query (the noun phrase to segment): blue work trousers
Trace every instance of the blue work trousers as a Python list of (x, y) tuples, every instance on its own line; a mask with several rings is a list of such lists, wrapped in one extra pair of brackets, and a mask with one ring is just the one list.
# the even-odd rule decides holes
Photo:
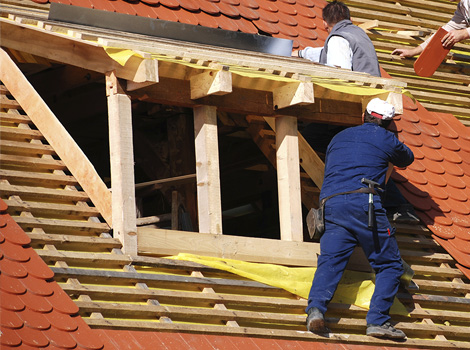
[(350, 257), (358, 243), (363, 249), (370, 263), (376, 274), (375, 283), (375, 289), (366, 318), (367, 324), (376, 324), (381, 325), (390, 319), (389, 312), (398, 289), (401, 276), (404, 272), (398, 247), (394, 234), (395, 230), (391, 226), (378, 196), (374, 196), (376, 226), (372, 229), (368, 228), (368, 194), (355, 193), (347, 195), (340, 195), (328, 200), (325, 206), (325, 232), (320, 241), (321, 254), (318, 259), (317, 268), (309, 295), (307, 310), (312, 307), (317, 307), (322, 313), (326, 312), (328, 303), (332, 299)]

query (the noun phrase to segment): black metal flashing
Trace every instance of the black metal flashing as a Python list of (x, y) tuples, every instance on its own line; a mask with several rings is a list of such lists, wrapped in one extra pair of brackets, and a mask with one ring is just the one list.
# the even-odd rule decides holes
[(209, 45), (225, 47), (271, 54), (283, 56), (291, 56), (293, 44), (292, 40), (285, 39), (212, 28), (200, 26), (130, 15), (57, 3), (53, 2), (50, 7), (49, 16), (49, 20), (59, 21), (127, 32), (184, 41)]

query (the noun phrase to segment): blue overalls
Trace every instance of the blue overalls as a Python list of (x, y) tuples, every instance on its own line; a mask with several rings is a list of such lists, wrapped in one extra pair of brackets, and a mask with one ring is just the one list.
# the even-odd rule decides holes
[[(388, 221), (385, 210), (382, 206), (380, 195), (374, 195), (376, 225), (373, 230), (368, 228), (368, 194), (355, 193), (336, 196), (328, 200), (325, 205), (325, 232), (320, 241), (321, 252), (308, 300), (307, 310), (312, 307), (317, 307), (322, 313), (326, 312), (328, 304), (332, 298), (354, 248), (359, 244), (363, 249), (376, 274), (375, 290), (370, 303), (370, 308), (366, 318), (367, 324), (381, 325), (390, 319), (389, 311), (398, 290), (400, 278), (404, 272), (394, 230)], [(349, 128), (337, 134), (329, 144), (326, 156), (324, 180), (320, 196), (321, 199), (336, 193), (358, 189), (367, 185), (361, 183), (361, 179), (365, 178), (379, 183), (382, 189), (385, 185), (385, 180), (389, 162), (400, 167), (408, 166), (414, 159), (412, 151), (397, 139), (394, 134), (372, 123), (365, 123), (360, 126)]]

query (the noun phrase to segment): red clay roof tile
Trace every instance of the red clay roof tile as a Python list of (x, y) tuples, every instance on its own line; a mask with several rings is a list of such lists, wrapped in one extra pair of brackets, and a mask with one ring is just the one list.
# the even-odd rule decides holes
[(168, 8), (174, 9), (178, 9), (180, 8), (180, 4), (178, 0), (160, 0), (160, 4), (163, 5)]
[(218, 15), (220, 12), (219, 8), (213, 3), (209, 1), (205, 0), (202, 0), (199, 2), (200, 10), (208, 14), (213, 15)]
[(6, 274), (2, 273), (1, 275), (0, 273), (0, 288), (1, 290), (11, 294), (22, 294), (26, 292), (26, 290), (25, 286), (21, 283), (19, 279), (12, 277), (6, 275)]
[(237, 23), (239, 29), (246, 33), (255, 34), (259, 33), (258, 32), (257, 28), (253, 25), (251, 21), (245, 20), (242, 17)]
[(199, 4), (193, 0), (178, 0), (180, 4), (181, 7), (189, 11), (194, 12), (198, 11), (200, 8)]
[(216, 4), (222, 13), (227, 16), (230, 17), (236, 18), (236, 17), (240, 16), (240, 12), (238, 11), (237, 7), (228, 4), (221, 1), (222, 2), (220, 2)]
[(1, 325), (0, 330), (2, 332), (2, 336), (0, 338), (0, 344), (6, 346), (14, 347), (18, 347), (20, 346), (22, 342), (21, 337), (17, 334), (15, 330), (9, 329), (2, 326)]
[(258, 12), (253, 10), (248, 7), (242, 6), (241, 5), (238, 9), (241, 17), (242, 17), (248, 20), (257, 20), (261, 17), (260, 16)]
[(258, 9), (259, 7), (259, 5), (257, 1), (255, 0), (240, 0), (240, 5), (246, 7), (253, 9)]
[(211, 28), (218, 28), (218, 21), (212, 16), (204, 12), (201, 12), (197, 14), (197, 17), (200, 25)]

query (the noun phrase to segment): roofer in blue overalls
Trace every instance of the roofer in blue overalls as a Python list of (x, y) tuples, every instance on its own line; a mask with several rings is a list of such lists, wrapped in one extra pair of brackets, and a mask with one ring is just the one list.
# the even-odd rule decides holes
[(343, 130), (334, 137), (328, 146), (326, 155), (324, 180), (320, 195), (320, 200), (342, 192), (350, 192), (330, 197), (325, 204), (325, 231), (320, 240), (320, 255), (308, 300), (307, 315), (307, 329), (318, 334), (328, 333), (324, 318), (327, 307), (334, 294), (354, 248), (358, 245), (362, 247), (375, 273), (375, 289), (366, 318), (367, 324), (366, 334), (371, 336), (395, 339), (406, 339), (405, 333), (393, 327), (390, 323), (389, 311), (399, 287), (400, 278), (404, 271), (395, 235), (395, 230), (390, 224), (382, 204), (382, 190), (385, 186), (387, 169), (390, 163), (399, 167), (406, 167), (414, 161), (413, 153), (407, 146), (400, 142), (392, 132), (386, 130), (395, 114), (394, 106), (378, 98), (375, 98), (369, 102), (363, 115), (364, 124)]

